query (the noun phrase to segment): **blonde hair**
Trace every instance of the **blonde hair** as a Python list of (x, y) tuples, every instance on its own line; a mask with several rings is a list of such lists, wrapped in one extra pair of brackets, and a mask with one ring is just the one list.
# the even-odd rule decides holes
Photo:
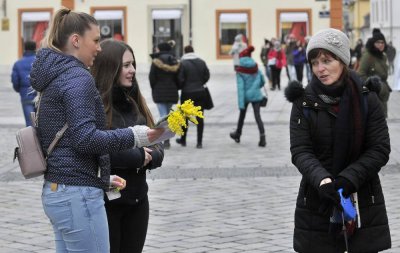
[(55, 13), (55, 14), (48, 28), (45, 36), (41, 42), (41, 48), (50, 48), (57, 51), (63, 51), (67, 43), (68, 39), (71, 34), (76, 33), (83, 36), (86, 31), (91, 29), (91, 25), (98, 25), (97, 20), (93, 17), (86, 13), (80, 12), (74, 12), (67, 8), (63, 7)]

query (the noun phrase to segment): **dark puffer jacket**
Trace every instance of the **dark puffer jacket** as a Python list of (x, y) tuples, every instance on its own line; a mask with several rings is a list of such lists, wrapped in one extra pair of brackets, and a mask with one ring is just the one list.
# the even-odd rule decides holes
[(210, 77), (209, 70), (205, 62), (193, 53), (188, 53), (182, 56), (179, 70), (178, 75), (179, 88), (182, 89), (181, 98), (181, 103), (188, 99), (192, 99), (196, 105), (204, 106), (204, 101), (206, 94), (204, 86), (208, 81)]
[[(295, 211), (294, 250), (298, 252), (333, 253), (344, 252), (345, 246), (343, 237), (335, 237), (328, 233), (329, 227), (329, 216), (324, 216), (317, 211), (321, 204), (317, 190), (322, 179), (329, 177), (334, 178), (343, 177), (350, 181), (355, 187), (358, 197), (360, 212), (361, 225), (349, 239), (349, 252), (377, 252), (392, 247), (384, 198), (378, 173), (388, 160), (390, 151), (390, 143), (387, 124), (376, 94), (363, 87), (357, 76), (353, 72), (350, 77), (359, 87), (360, 97), (367, 96), (367, 115), (364, 139), (361, 154), (357, 160), (347, 165), (342, 171), (334, 172), (332, 166), (334, 128), (336, 119), (335, 113), (329, 109), (330, 107), (322, 102), (308, 84), (305, 90), (300, 86), (290, 84), (286, 91), (286, 96), (293, 104), (290, 121), (290, 134), (292, 161), (302, 175)], [(312, 82), (319, 81), (314, 78)]]
[[(102, 162), (107, 163), (106, 159), (100, 159), (100, 156), (135, 146), (134, 134), (131, 129), (105, 130), (105, 116), (103, 104), (93, 78), (86, 67), (76, 58), (46, 48), (39, 50), (31, 72), (31, 85), (37, 92), (44, 92), (41, 100), (38, 118), (38, 128), (42, 149), (46, 150), (59, 130), (67, 123), (69, 127), (47, 160), (47, 171), (44, 178), (51, 182), (70, 185), (89, 186), (104, 188), (109, 186), (97, 176), (98, 169)], [(103, 164), (109, 173), (109, 164)]]
[(178, 99), (178, 83), (177, 74), (180, 65), (176, 58), (171, 53), (167, 52), (160, 52), (150, 55), (153, 59), (149, 74), (149, 79), (152, 90), (152, 95), (154, 103), (177, 103)]
[[(157, 144), (149, 147), (151, 150), (152, 161), (144, 167), (143, 165), (145, 157), (144, 148), (132, 148), (117, 152), (111, 153), (111, 174), (115, 174), (127, 180), (126, 188), (121, 191), (121, 197), (112, 201), (107, 203), (107, 205), (122, 204), (128, 204), (133, 205), (147, 196), (148, 188), (146, 180), (146, 170), (154, 169), (161, 166), (164, 156), (164, 151), (161, 145)], [(129, 96), (129, 91), (123, 88), (113, 88), (113, 105), (114, 107), (112, 115), (112, 128), (117, 129), (137, 125), (146, 125), (146, 119), (138, 110), (136, 106), (131, 101), (126, 98)]]

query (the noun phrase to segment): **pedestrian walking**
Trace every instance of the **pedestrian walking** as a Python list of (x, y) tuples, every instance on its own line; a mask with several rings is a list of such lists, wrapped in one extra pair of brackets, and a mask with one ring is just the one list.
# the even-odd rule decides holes
[(24, 44), (24, 52), (22, 58), (20, 59), (13, 65), (11, 79), (13, 86), (14, 90), (19, 93), (22, 107), (24, 115), (26, 126), (32, 126), (31, 117), (31, 112), (35, 112), (34, 103), (34, 98), (36, 97), (36, 93), (31, 86), (29, 77), (32, 66), (33, 61), (35, 60), (36, 48), (36, 43), (32, 41), (25, 41)]
[(389, 41), (386, 52), (389, 64), (389, 75), (392, 75), (394, 72), (394, 63), (396, 56), (396, 48), (393, 46), (392, 41)]
[(293, 61), (296, 72), (296, 77), (298, 82), (302, 83), (303, 77), (304, 66), (306, 62), (306, 60), (305, 49), (300, 40), (299, 39), (296, 43), (296, 49), (295, 47), (292, 53), (293, 55)]
[(237, 34), (234, 39), (234, 42), (231, 49), (229, 53), (233, 58), (234, 68), (239, 65), (239, 55), (243, 50), (247, 48), (247, 44), (245, 38), (243, 34)]
[(66, 8), (62, 8), (56, 12), (42, 44), (43, 48), (38, 51), (31, 73), (31, 83), (33, 88), (40, 93), (38, 124), (38, 130), (42, 149), (47, 150), (58, 131), (67, 123), (68, 127), (61, 139), (47, 160), (47, 170), (45, 174), (42, 195), (42, 202), (45, 214), (52, 224), (55, 236), (56, 252), (101, 252), (108, 253), (110, 250), (107, 217), (104, 205), (104, 191), (109, 190), (111, 178), (111, 186), (124, 188), (123, 180), (118, 176), (110, 177), (109, 153), (136, 147), (147, 146), (162, 135), (163, 129), (151, 129), (147, 126), (137, 126), (113, 130), (106, 130), (106, 120), (103, 104), (93, 78), (89, 71), (97, 54), (101, 51), (100, 43), (100, 29), (96, 20), (91, 16), (85, 13), (72, 11)]
[(265, 74), (268, 80), (270, 88), (272, 88), (272, 84), (271, 71), (268, 65), (268, 55), (269, 51), (273, 48), (273, 42), (277, 39), (273, 38), (271, 40), (265, 39), (264, 40), (264, 44), (262, 47), (260, 55), (260, 58), (264, 66), (265, 70)]
[(287, 63), (286, 68), (286, 70), (289, 81), (297, 79), (295, 66), (294, 61), (294, 56), (293, 51), (298, 47), (297, 44), (297, 39), (295, 35), (293, 34), (289, 34), (287, 38), (286, 43), (285, 51)]
[[(209, 70), (204, 60), (203, 60), (196, 55), (192, 46), (189, 45), (184, 48), (184, 54), (181, 59), (180, 69), (178, 75), (179, 88), (181, 89), (181, 103), (189, 99), (193, 101), (195, 106), (200, 106), (203, 114), (206, 101), (206, 90), (204, 86), (208, 81), (210, 77)], [(196, 118), (198, 122), (197, 127), (197, 143), (196, 147), (200, 149), (203, 144), (204, 119), (197, 117)], [(183, 145), (181, 146), (186, 146), (186, 140), (188, 128), (183, 128), (184, 133), (180, 138), (176, 139), (177, 143)], [(188, 126), (188, 123), (186, 119), (186, 125)]]
[(384, 111), (386, 119), (388, 115), (388, 108), (387, 104), (389, 99), (390, 93), (392, 91), (387, 81), (389, 73), (389, 69), (387, 57), (385, 53), (386, 47), (386, 41), (384, 35), (376, 27), (373, 31), (373, 36), (367, 41), (366, 45), (366, 49), (364, 53), (361, 58), (359, 67), (358, 72), (362, 79), (367, 80), (365, 79), (370, 78), (379, 84), (380, 87), (379, 98), (382, 104)]
[[(161, 166), (164, 155), (162, 146), (158, 144), (152, 146), (139, 148), (130, 148), (119, 152), (115, 152), (110, 155), (111, 165), (111, 173), (126, 179), (126, 188), (121, 191), (121, 198), (111, 199), (106, 198), (105, 203), (109, 228), (111, 253), (138, 253), (142, 252), (146, 237), (149, 218), (148, 184), (146, 182), (146, 171), (154, 169)], [(154, 120), (142, 94), (135, 76), (136, 70), (136, 62), (132, 48), (124, 42), (111, 40), (105, 40), (100, 43), (102, 50), (98, 54), (91, 69), (97, 87), (103, 100), (105, 109), (108, 129), (118, 129), (138, 125), (146, 125), (154, 128)]]
[[(296, 203), (293, 245), (295, 252), (320, 253), (358, 252), (362, 253), (382, 251), (391, 247), (391, 240), (384, 198), (378, 172), (389, 161), (390, 143), (387, 123), (376, 92), (368, 89), (355, 72), (349, 70), (350, 56), (350, 42), (344, 33), (335, 29), (329, 28), (320, 31), (312, 37), (306, 50), (307, 58), (313, 72), (312, 82), (304, 89), (299, 82), (292, 82), (285, 91), (286, 98), (293, 103), (290, 119), (290, 147), (293, 163), (302, 175)], [(357, 200), (358, 217), (342, 223), (339, 189), (343, 190), (343, 196)]]
[[(172, 52), (172, 48), (171, 43), (163, 42), (157, 45), (158, 50), (159, 51), (151, 54), (152, 62), (149, 74), (149, 78), (150, 84), (152, 91), (152, 96), (154, 103), (156, 103), (159, 113), (160, 118), (166, 116), (170, 111), (173, 105), (177, 103), (179, 98), (178, 91), (178, 84), (177, 75), (179, 68), (180, 64)], [(167, 149), (170, 147), (170, 141), (166, 140), (164, 143), (164, 148)]]
[(275, 90), (277, 88), (279, 91), (281, 88), (280, 84), (281, 78), (280, 80), (281, 72), (282, 68), (286, 66), (286, 56), (284, 51), (281, 47), (281, 43), (277, 40), (274, 44), (274, 48), (269, 52), (268, 57), (268, 64), (271, 70), (272, 83), (272, 87), (271, 90)]
[(236, 74), (238, 98), (238, 103), (240, 112), (237, 127), (235, 131), (230, 133), (230, 137), (237, 143), (239, 144), (248, 105), (251, 103), (259, 131), (260, 137), (258, 144), (261, 148), (266, 146), (266, 139), (263, 121), (262, 121), (260, 113), (261, 102), (263, 98), (263, 95), (260, 89), (264, 87), (265, 80), (255, 61), (251, 58), (251, 54), (254, 50), (254, 46), (250, 46), (239, 54), (240, 60), (239, 65), (236, 69)]

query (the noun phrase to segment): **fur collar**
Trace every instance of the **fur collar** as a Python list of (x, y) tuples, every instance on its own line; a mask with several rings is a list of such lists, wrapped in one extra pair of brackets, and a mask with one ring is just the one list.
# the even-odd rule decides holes
[(176, 73), (178, 70), (180, 65), (179, 61), (178, 63), (174, 65), (170, 65), (166, 64), (161, 60), (157, 58), (154, 58), (152, 62), (155, 66), (167, 72), (171, 72)]

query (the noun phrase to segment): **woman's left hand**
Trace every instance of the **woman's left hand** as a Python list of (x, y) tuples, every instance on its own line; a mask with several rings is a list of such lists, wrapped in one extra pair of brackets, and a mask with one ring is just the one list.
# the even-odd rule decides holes
[(126, 180), (122, 178), (117, 175), (110, 175), (110, 184), (112, 188), (119, 188), (119, 190), (121, 190), (125, 188), (126, 186)]

